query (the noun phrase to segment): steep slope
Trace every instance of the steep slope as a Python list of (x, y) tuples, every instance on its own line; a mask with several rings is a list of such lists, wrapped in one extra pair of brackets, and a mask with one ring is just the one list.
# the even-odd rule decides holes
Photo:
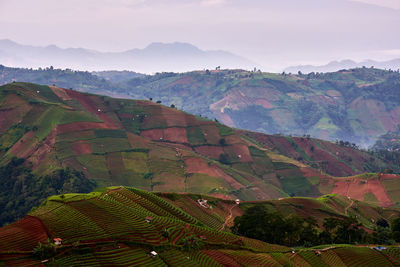
[[(117, 185), (133, 186), (151, 191), (191, 192), (244, 200), (271, 199), (289, 196), (317, 196), (333, 192), (341, 181), (325, 173), (330, 172), (339, 176), (356, 174), (365, 170), (360, 167), (367, 157), (386, 168), (393, 167), (371, 155), (348, 148), (344, 149), (329, 142), (321, 142), (322, 152), (318, 149), (307, 151), (310, 159), (330, 161), (322, 171), (312, 167), (312, 160), (302, 160), (292, 154), (279, 153), (275, 148), (266, 146), (251, 133), (237, 132), (222, 124), (189, 114), (148, 101), (134, 101), (80, 93), (76, 91), (24, 83), (13, 83), (0, 87), (0, 164), (7, 167), (14, 157), (25, 159), (26, 170), (37, 177), (55, 177), (54, 172), (68, 168), (78, 172), (74, 177), (62, 180), (64, 184), (54, 186), (56, 193), (74, 192), (79, 187), (85, 192), (92, 185), (87, 179), (95, 181), (98, 187)], [(363, 200), (366, 194), (369, 201), (387, 206), (397, 203), (399, 176), (382, 179), (377, 175), (378, 182), (368, 181), (362, 195), (354, 186), (349, 191), (338, 190), (339, 193)], [(18, 192), (17, 188), (26, 188), (25, 179), (19, 175), (7, 177), (8, 189), (3, 192), (5, 201)], [(335, 152), (337, 148), (344, 156), (353, 152), (357, 159), (349, 163), (346, 159), (325, 158)], [(27, 208), (40, 203), (40, 197), (34, 203), (26, 204)], [(381, 187), (379, 191), (373, 190), (372, 182)], [(47, 190), (42, 197), (55, 193)], [(0, 202), (1, 207), (7, 207), (7, 202)], [(359, 178), (350, 178), (357, 182)], [(16, 200), (10, 206), (20, 202)], [(311, 140), (316, 143), (321, 141)]]
[[(58, 265), (108, 265), (115, 266), (119, 265), (174, 266), (279, 266), (286, 265), (319, 266), (324, 265), (339, 266), (394, 266), (399, 260), (399, 247), (389, 247), (387, 251), (379, 252), (368, 247), (342, 246), (330, 246), (326, 248), (298, 249), (293, 252), (292, 248), (269, 244), (259, 241), (216, 230), (206, 225), (200, 220), (165, 200), (151, 193), (133, 188), (114, 187), (87, 194), (68, 194), (51, 197), (37, 209), (20, 221), (0, 229), (0, 263), (5, 266)], [(62, 240), (60, 245), (53, 244), (54, 239)], [(150, 251), (157, 252), (156, 256), (151, 256)], [(199, 204), (191, 203), (193, 207)]]
[(380, 135), (396, 130), (400, 122), (399, 96), (397, 89), (400, 83), (400, 73), (370, 68), (344, 70), (332, 73), (312, 73), (305, 75), (279, 74), (233, 70), (198, 71), (182, 73), (159, 73), (129, 80), (103, 80), (99, 77), (85, 72), (64, 71), (55, 69), (35, 70), (0, 67), (0, 84), (16, 81), (24, 81), (59, 86), (94, 93), (127, 98), (160, 100), (167, 105), (173, 104), (190, 113), (218, 119), (227, 125), (248, 130), (273, 134), (310, 135), (317, 138), (334, 141), (338, 139), (364, 146), (371, 146)]

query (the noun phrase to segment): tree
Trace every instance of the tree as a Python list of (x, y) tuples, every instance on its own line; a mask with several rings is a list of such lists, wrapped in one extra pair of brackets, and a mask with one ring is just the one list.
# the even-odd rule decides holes
[(393, 239), (397, 242), (400, 242), (400, 218), (397, 218), (392, 222), (391, 227), (392, 235)]

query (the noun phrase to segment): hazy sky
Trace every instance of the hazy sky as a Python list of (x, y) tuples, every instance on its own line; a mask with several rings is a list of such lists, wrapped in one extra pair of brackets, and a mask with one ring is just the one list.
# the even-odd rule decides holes
[(42, 46), (53, 44), (63, 47), (81, 47), (104, 51), (118, 51), (144, 47), (153, 42), (188, 42), (207, 50), (226, 50), (248, 58), (264, 66), (264, 70), (278, 70), (286, 66), (301, 63), (323, 63), (336, 59), (349, 59), (360, 60), (369, 58), (381, 60), (400, 57), (400, 0), (206, 0), (24, 0), (0, 0), (0, 39), (10, 39), (22, 44), (38, 45)]

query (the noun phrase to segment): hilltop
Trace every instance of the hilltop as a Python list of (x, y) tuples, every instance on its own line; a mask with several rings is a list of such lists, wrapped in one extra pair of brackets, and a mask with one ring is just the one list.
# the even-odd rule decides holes
[(25, 83), (13, 83), (0, 87), (0, 178), (4, 186), (1, 201), (3, 223), (12, 221), (23, 216), (31, 207), (39, 205), (49, 195), (72, 192), (89, 192), (95, 188), (117, 185), (133, 186), (150, 191), (188, 192), (213, 195), (232, 199), (253, 200), (272, 199), (290, 196), (311, 196), (316, 197), (333, 192), (384, 206), (398, 205), (399, 176), (378, 174), (363, 175), (346, 178), (337, 178), (333, 176), (346, 176), (387, 169), (398, 171), (396, 162), (385, 161), (378, 157), (361, 150), (311, 138), (296, 138), (268, 135), (236, 130), (219, 123), (149, 101), (121, 99), (78, 92), (73, 90)]
[(0, 40), (0, 62), (9, 66), (37, 68), (47, 66), (66, 67), (76, 69), (96, 71), (105, 70), (134, 70), (138, 72), (149, 73), (164, 71), (174, 71), (178, 72), (195, 69), (212, 68), (219, 65), (228, 68), (236, 68), (240, 66), (244, 68), (253, 68), (257, 64), (245, 58), (226, 51), (218, 50), (214, 50), (208, 51), (200, 49), (192, 44), (179, 42), (168, 43), (154, 42), (141, 49), (137, 48), (119, 52), (103, 52), (90, 49), (80, 48), (61, 48), (55, 45), (39, 46), (23, 45), (10, 40)]
[(298, 136), (309, 135), (313, 137), (332, 141), (341, 140), (366, 147), (372, 145), (378, 137), (388, 132), (397, 130), (399, 123), (399, 96), (397, 89), (400, 83), (400, 73), (372, 68), (362, 68), (346, 70), (331, 73), (289, 74), (285, 73), (279, 74), (239, 70), (209, 70), (180, 73), (160, 73), (142, 76), (131, 73), (122, 73), (116, 80), (109, 77), (116, 77), (116, 73), (91, 73), (66, 70), (59, 70), (51, 68), (40, 70), (17, 69), (4, 67), (0, 69), (0, 83), (8, 83), (14, 80), (31, 82), (50, 85), (55, 84), (62, 87), (93, 93), (126, 98), (159, 100), (168, 105), (172, 104), (187, 112), (205, 117), (216, 118), (228, 126), (271, 134), (297, 135)]
[[(41, 206), (30, 213), (22, 220), (0, 229), (0, 263), (7, 266), (12, 265), (24, 266), (39, 265), (51, 266), (64, 265), (113, 265), (180, 266), (184, 264), (188, 266), (304, 266), (319, 266), (323, 265), (334, 266), (395, 266), (399, 261), (399, 247), (391, 246), (382, 251), (374, 250), (367, 246), (329, 245), (312, 248), (293, 248), (271, 244), (221, 231), (221, 221), (225, 221), (238, 210), (257, 203), (246, 203), (238, 205), (231, 201), (208, 197), (207, 207), (197, 202), (199, 196), (193, 195), (162, 194), (158, 195), (133, 188), (113, 187), (86, 194), (65, 194), (48, 198)], [(290, 199), (260, 204), (274, 206), (281, 201), (277, 206), (294, 208), (299, 211), (301, 203), (305, 205), (309, 202), (320, 202), (320, 208), (313, 204), (314, 211), (322, 213), (327, 209), (333, 217), (343, 199), (336, 199), (333, 195), (320, 200)], [(395, 211), (382, 211), (383, 216), (388, 216), (390, 212), (398, 216)], [(190, 213), (179, 207), (184, 206)], [(54, 239), (62, 244), (54, 244)], [(369, 208), (370, 213), (375, 209)]]

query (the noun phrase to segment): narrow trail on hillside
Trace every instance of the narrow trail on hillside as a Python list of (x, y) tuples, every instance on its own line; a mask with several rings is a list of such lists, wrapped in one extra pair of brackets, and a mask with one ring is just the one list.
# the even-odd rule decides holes
[(222, 231), (228, 223), (229, 221), (232, 217), (232, 211), (235, 206), (237, 206), (237, 204), (234, 204), (229, 210), (229, 215), (226, 219), (223, 225), (222, 225), (220, 230)]
[(345, 212), (344, 212), (347, 217), (348, 210), (354, 203), (354, 201), (355, 200), (351, 199), (351, 203), (345, 208)]

